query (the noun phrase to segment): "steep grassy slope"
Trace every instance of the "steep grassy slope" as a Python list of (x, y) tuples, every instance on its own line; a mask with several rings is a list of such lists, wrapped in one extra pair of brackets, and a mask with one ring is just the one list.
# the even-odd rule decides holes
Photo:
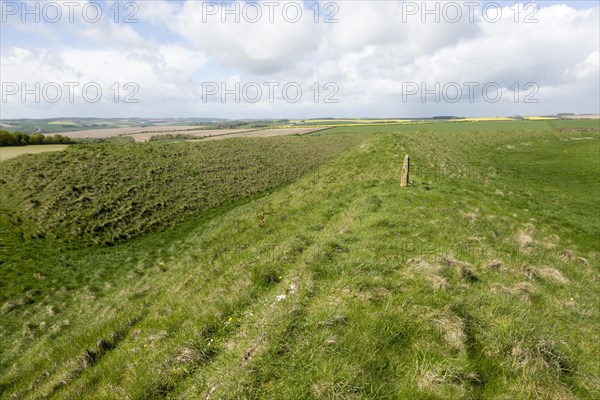
[(75, 239), (107, 244), (129, 239), (145, 232), (180, 222), (187, 217), (235, 198), (246, 197), (296, 179), (352, 144), (352, 138), (338, 136), (326, 138), (284, 138), (241, 142), (230, 139), (221, 143), (111, 144), (74, 146), (65, 152), (23, 158), (2, 164), (1, 196), (0, 203), (13, 224), (19, 225), (25, 238), (38, 237), (64, 240)]
[[(54, 303), (52, 295), (40, 302), (3, 310), (2, 338), (0, 389), (3, 397), (44, 398), (409, 398), (594, 398), (600, 396), (599, 339), (600, 324), (598, 255), (600, 182), (599, 135), (597, 131), (559, 131), (550, 129), (507, 132), (443, 132), (363, 133), (359, 145), (282, 190), (214, 216), (176, 240), (141, 239), (160, 243), (161, 254), (121, 265), (124, 277), (105, 286), (73, 288), (73, 300)], [(398, 183), (403, 154), (413, 156), (413, 187), (401, 190)], [(331, 130), (323, 138), (339, 134)]]
[[(357, 143), (358, 138), (349, 136), (314, 138), (277, 138), (261, 140), (230, 140), (217, 143), (111, 144), (74, 146), (64, 153), (23, 157), (0, 164), (0, 299), (3, 311), (24, 308), (32, 304), (43, 306), (69, 302), (74, 292), (84, 285), (96, 295), (106, 285), (123, 278), (135, 263), (148, 264), (163, 256), (168, 245), (185, 237), (190, 229), (196, 229), (205, 221), (294, 180)], [(3, 325), (20, 324), (22, 315), (16, 311), (4, 317)], [(0, 352), (10, 345), (7, 341), (0, 341)], [(141, 235), (140, 241), (130, 239)]]

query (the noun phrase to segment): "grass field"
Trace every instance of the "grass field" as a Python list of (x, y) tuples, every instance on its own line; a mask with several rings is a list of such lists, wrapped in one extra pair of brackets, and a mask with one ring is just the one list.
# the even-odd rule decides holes
[(8, 160), (9, 159), (14, 158), (23, 154), (37, 154), (47, 152), (53, 152), (65, 150), (69, 145), (29, 145), (27, 146), (20, 146), (4, 147), (0, 147), (0, 161)]
[[(498, 399), (591, 399), (600, 397), (600, 310), (598, 296), (600, 289), (600, 127), (598, 121), (546, 121), (462, 122), (366, 127), (339, 127), (306, 136), (167, 143), (76, 145), (64, 152), (22, 157), (2, 163), (0, 237), (2, 241), (0, 331), (0, 398), (205, 399), (357, 398)], [(399, 188), (401, 164), (407, 152), (412, 157), (412, 185), (406, 189)]]

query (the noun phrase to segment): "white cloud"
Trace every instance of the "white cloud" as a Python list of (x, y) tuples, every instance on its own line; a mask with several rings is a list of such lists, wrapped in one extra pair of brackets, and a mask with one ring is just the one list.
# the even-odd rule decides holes
[(563, 76), (568, 79), (572, 78), (580, 80), (587, 80), (594, 79), (597, 81), (600, 75), (600, 51), (595, 51), (588, 56), (585, 60), (579, 63), (572, 68), (567, 68)]
[[(407, 111), (421, 116), (454, 113), (462, 115), (503, 114), (526, 114), (529, 109), (545, 113), (560, 112), (561, 101), (571, 109), (580, 107), (583, 112), (593, 112), (600, 102), (598, 85), (600, 46), (599, 8), (577, 10), (567, 5), (542, 7), (536, 15), (538, 23), (514, 23), (514, 9), (502, 8), (502, 19), (496, 23), (486, 22), (477, 11), (473, 24), (465, 12), (460, 22), (422, 23), (419, 14), (404, 20), (402, 2), (340, 2), (335, 24), (314, 23), (312, 10), (303, 8), (303, 17), (295, 24), (283, 19), (282, 4), (275, 9), (274, 22), (268, 20), (266, 7), (262, 6), (263, 16), (256, 24), (242, 20), (237, 24), (231, 14), (222, 22), (219, 8), (209, 10), (201, 2), (187, 1), (183, 3), (152, 1), (139, 3), (138, 24), (114, 24), (110, 19), (94, 24), (27, 25), (11, 24), (11, 36), (16, 32), (44, 39), (36, 41), (34, 46), (12, 45), (10, 39), (3, 39), (2, 60), (2, 81), (95, 81), (108, 86), (112, 83), (132, 81), (139, 83), (141, 105), (136, 106), (140, 116), (186, 116), (210, 113), (233, 117), (261, 117), (326, 115), (339, 112), (348, 115), (406, 115)], [(401, 101), (403, 82), (427, 82), (430, 88), (434, 83), (497, 82), (505, 89), (515, 83), (536, 82), (540, 87), (536, 106), (504, 102), (492, 104), (461, 102), (456, 104), (416, 103), (406, 104)], [(282, 85), (295, 80), (305, 89), (316, 83), (336, 82), (340, 86), (339, 104), (315, 104), (308, 92), (298, 104), (277, 101), (273, 104), (263, 101), (258, 104), (201, 103), (201, 85), (204, 80), (232, 83), (279, 81)], [(20, 113), (25, 109), (33, 113), (55, 112), (59, 105), (19, 105), (5, 104), (3, 115)], [(107, 101), (85, 110), (101, 110), (104, 115), (123, 115), (123, 105)], [(67, 104), (59, 112), (63, 115), (73, 115), (74, 106)], [(329, 12), (321, 10), (320, 19)], [(236, 2), (241, 9), (245, 2)]]

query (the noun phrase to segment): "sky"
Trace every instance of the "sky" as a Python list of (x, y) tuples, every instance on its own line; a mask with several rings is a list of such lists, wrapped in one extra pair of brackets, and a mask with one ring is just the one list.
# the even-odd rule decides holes
[(600, 113), (600, 0), (580, 1), (369, 1), (93, 1), (1, 1), (0, 45), (1, 119), (65, 117), (226, 118), (230, 119), (355, 117), (386, 118), (449, 116), (480, 117)]

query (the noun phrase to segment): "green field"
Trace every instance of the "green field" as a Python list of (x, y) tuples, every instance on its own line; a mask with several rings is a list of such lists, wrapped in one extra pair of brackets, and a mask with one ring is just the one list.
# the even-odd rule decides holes
[[(337, 128), (301, 137), (234, 139), (213, 142), (113, 143), (73, 145), (63, 152), (23, 156), (0, 163), (0, 398), (197, 399), (587, 399), (600, 398), (600, 300), (600, 128), (598, 121), (559, 121), (462, 122)], [(411, 187), (400, 189), (400, 173), (405, 153), (412, 159)]]

